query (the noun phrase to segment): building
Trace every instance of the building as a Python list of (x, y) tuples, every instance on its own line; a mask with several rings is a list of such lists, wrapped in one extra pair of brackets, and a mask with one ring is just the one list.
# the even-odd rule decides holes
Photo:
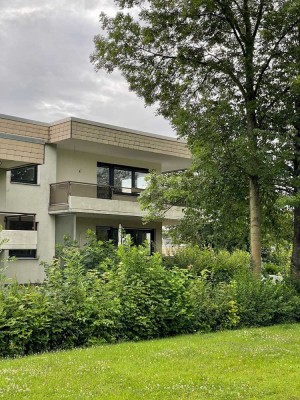
[(138, 196), (145, 186), (144, 178), (150, 169), (161, 172), (186, 168), (190, 163), (190, 154), (185, 144), (175, 139), (146, 133), (75, 118), (69, 118), (49, 124), (0, 114), (0, 223), (3, 227), (0, 238), (5, 239), (0, 257), (5, 260), (8, 256), (15, 256), (15, 261), (9, 262), (6, 272), (7, 276), (17, 278), (19, 282), (38, 282), (44, 279), (44, 269), (40, 262), (50, 262), (55, 254), (56, 243), (62, 242), (64, 234), (84, 245), (86, 229), (93, 229), (101, 239), (111, 239), (117, 244), (120, 227), (132, 236), (134, 243), (139, 244), (148, 239), (154, 246), (157, 251), (161, 251), (162, 241), (162, 224), (173, 223), (182, 216), (182, 208), (176, 207), (171, 208), (164, 221), (143, 225), (142, 220), (143, 213), (137, 201)]

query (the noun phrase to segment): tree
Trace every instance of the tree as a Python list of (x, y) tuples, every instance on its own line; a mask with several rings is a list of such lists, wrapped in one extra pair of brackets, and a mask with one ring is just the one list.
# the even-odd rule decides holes
[[(117, 66), (129, 83), (130, 88), (143, 98), (146, 104), (158, 104), (158, 112), (171, 121), (180, 136), (187, 137), (189, 144), (222, 141), (224, 147), (230, 144), (248, 181), (249, 189), (250, 237), (252, 259), (256, 276), (261, 272), (261, 215), (262, 201), (261, 192), (263, 183), (269, 175), (269, 161), (275, 158), (269, 154), (277, 135), (272, 126), (265, 125), (271, 112), (279, 112), (285, 107), (281, 99), (290, 89), (290, 76), (283, 66), (282, 58), (300, 20), (299, 0), (276, 1), (264, 0), (194, 0), (190, 1), (152, 0), (145, 2), (141, 0), (115, 0), (122, 11), (126, 7), (134, 11), (130, 14), (124, 11), (111, 18), (101, 13), (102, 28), (107, 32), (95, 38), (96, 50), (91, 59), (97, 69), (103, 68), (110, 72)], [(216, 124), (212, 122), (215, 109), (224, 111), (225, 131), (216, 128)], [(297, 73), (290, 68), (289, 72)]]

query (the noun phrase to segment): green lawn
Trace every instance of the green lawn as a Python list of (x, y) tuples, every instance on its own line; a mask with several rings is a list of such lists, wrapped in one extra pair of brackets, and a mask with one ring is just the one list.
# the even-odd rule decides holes
[(81, 349), (0, 361), (0, 398), (9, 400), (16, 399), (42, 400), (51, 399), (124, 399), (133, 400), (144, 399), (231, 399), (265, 399), (300, 400), (300, 324), (264, 328), (175, 337), (170, 339), (102, 346), (86, 349)]

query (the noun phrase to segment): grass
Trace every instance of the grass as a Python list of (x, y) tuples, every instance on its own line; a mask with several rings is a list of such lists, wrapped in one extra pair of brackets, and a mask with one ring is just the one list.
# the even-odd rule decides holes
[(300, 324), (292, 324), (264, 328), (222, 332), (209, 334), (180, 336), (169, 339), (101, 346), (92, 348), (52, 353), (0, 361), (0, 399), (26, 399), (30, 400), (67, 399), (73, 400), (80, 399), (122, 400), (155, 399), (163, 400), (172, 399), (215, 399), (258, 399), (295, 400), (300, 398)]

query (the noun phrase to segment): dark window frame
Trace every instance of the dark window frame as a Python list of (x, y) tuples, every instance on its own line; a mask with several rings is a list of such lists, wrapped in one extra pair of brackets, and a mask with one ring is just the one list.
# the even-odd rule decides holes
[[(26, 166), (25, 166), (14, 168), (11, 169), (11, 174), (10, 181), (11, 183), (28, 184), (36, 185), (37, 184), (38, 172), (38, 166), (36, 165), (28, 165)], [(24, 180), (16, 179), (19, 177), (15, 176), (14, 176), (13, 172), (19, 170), (23, 169), (25, 168), (33, 168), (34, 172), (33, 175), (33, 179), (29, 180)]]
[[(123, 230), (125, 234), (130, 234), (132, 238), (133, 237), (132, 233), (136, 235), (138, 231), (141, 232), (150, 233), (150, 254), (152, 255), (154, 252), (154, 246), (156, 234), (156, 230), (153, 228), (141, 228), (123, 227)], [(96, 228), (96, 234), (97, 240), (101, 240), (97, 233), (101, 230), (106, 231), (107, 231), (108, 237), (108, 241), (112, 241), (112, 242), (116, 247), (118, 244), (118, 230), (119, 228), (111, 226), (107, 226), (97, 225)], [(142, 245), (142, 243), (136, 243), (133, 245), (137, 246), (138, 245)]]
[(120, 169), (131, 172), (131, 188), (138, 189), (143, 189), (137, 187), (136, 184), (135, 172), (139, 172), (148, 174), (149, 173), (149, 169), (136, 167), (122, 165), (116, 164), (112, 164), (100, 162), (97, 162), (97, 168), (100, 167), (104, 167), (109, 168), (109, 186), (114, 187), (114, 173), (115, 169)]
[(37, 250), (35, 249), (10, 249), (9, 252), (9, 257), (13, 257), (17, 259), (37, 259)]

